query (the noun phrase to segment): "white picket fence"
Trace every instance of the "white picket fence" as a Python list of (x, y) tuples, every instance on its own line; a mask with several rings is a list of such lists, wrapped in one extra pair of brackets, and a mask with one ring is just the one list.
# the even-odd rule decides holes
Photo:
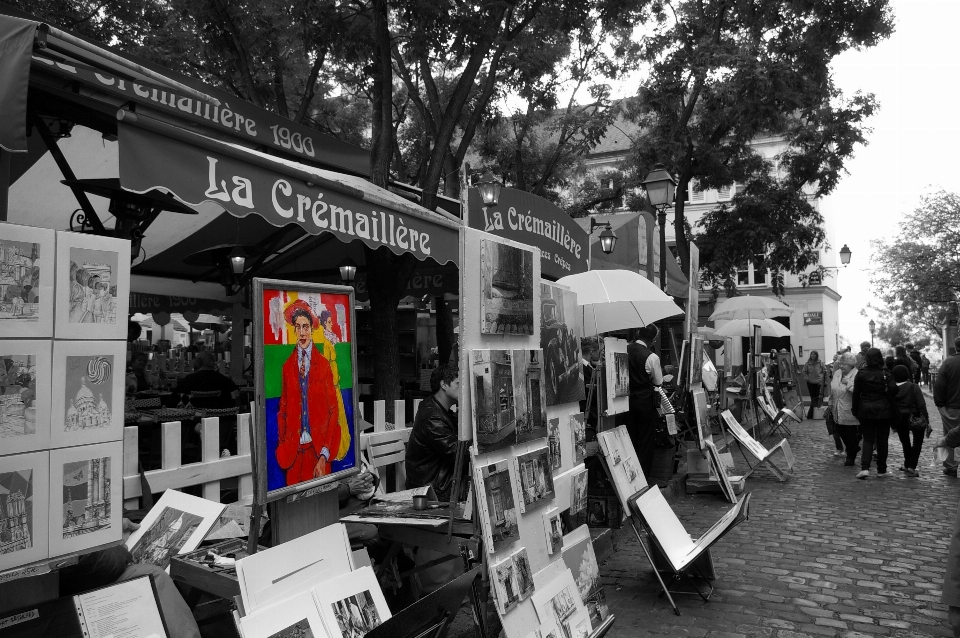
[[(250, 502), (253, 492), (250, 437), (250, 414), (238, 414), (237, 419), (237, 455), (220, 459), (220, 419), (215, 417), (201, 419), (201, 462), (182, 464), (181, 421), (161, 423), (161, 468), (144, 472), (152, 492), (160, 493), (166, 490), (201, 485), (203, 498), (220, 502), (220, 481), (238, 478), (239, 502)], [(360, 446), (377, 470), (391, 466), (396, 469), (397, 489), (402, 489), (405, 479), (403, 471), (405, 448), (412, 430), (404, 424), (405, 401), (395, 401), (395, 423), (386, 423), (384, 401), (375, 401), (374, 406), (373, 432), (360, 433)], [(124, 427), (123, 488), (124, 506), (134, 510), (140, 507), (138, 500), (142, 494), (140, 476), (138, 469), (139, 433), (138, 426)], [(413, 413), (415, 415), (421, 400), (413, 400)], [(362, 406), (359, 414), (363, 418)]]

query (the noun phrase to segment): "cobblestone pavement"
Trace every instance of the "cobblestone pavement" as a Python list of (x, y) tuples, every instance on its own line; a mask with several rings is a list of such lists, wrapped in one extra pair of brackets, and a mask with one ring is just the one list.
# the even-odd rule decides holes
[[(715, 594), (707, 604), (694, 594), (675, 597), (683, 615), (675, 616), (665, 598), (658, 598), (658, 584), (633, 534), (621, 534), (618, 548), (600, 569), (611, 611), (618, 617), (608, 636), (689, 636), (715, 638), (758, 636), (797, 638), (808, 636), (889, 636), (904, 637), (949, 636), (946, 608), (939, 600), (948, 544), (960, 492), (960, 480), (944, 476), (939, 468), (930, 467), (934, 450), (927, 439), (920, 459), (920, 478), (908, 478), (898, 471), (904, 457), (896, 434), (890, 437), (889, 477), (876, 477), (876, 465), (869, 480), (856, 480), (857, 467), (843, 467), (843, 458), (831, 456), (835, 449), (822, 421), (806, 421), (794, 428), (790, 443), (797, 460), (793, 475), (783, 484), (761, 468), (747, 480), (745, 491), (751, 491), (750, 518), (714, 545), (712, 553), (717, 575)], [(717, 494), (682, 495), (672, 506), (694, 538), (708, 529), (730, 505)], [(927, 401), (935, 436), (941, 431), (939, 417), (929, 397)]]

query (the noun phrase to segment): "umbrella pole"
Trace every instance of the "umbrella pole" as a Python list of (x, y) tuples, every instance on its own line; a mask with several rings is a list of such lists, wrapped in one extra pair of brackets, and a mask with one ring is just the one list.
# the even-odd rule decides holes
[[(595, 373), (593, 377), (597, 380), (595, 385), (597, 389), (596, 395), (597, 407), (597, 432), (602, 432), (601, 397), (603, 378), (604, 375)], [(592, 305), (595, 330), (599, 349), (600, 339), (600, 334), (598, 330), (598, 325), (596, 317), (596, 304)], [(601, 358), (600, 371), (604, 370), (604, 362)]]

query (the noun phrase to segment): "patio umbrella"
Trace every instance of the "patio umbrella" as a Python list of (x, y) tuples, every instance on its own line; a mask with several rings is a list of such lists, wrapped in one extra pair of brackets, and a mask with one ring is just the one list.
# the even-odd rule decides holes
[(667, 295), (654, 284), (639, 273), (625, 270), (594, 270), (563, 277), (556, 283), (569, 287), (577, 296), (577, 301), (581, 311), (581, 324), (584, 336), (591, 336), (607, 332), (644, 326), (668, 317), (683, 314), (683, 310)]
[(710, 321), (740, 319), (753, 319), (770, 318), (778, 316), (793, 314), (794, 309), (774, 299), (767, 297), (745, 295), (726, 299), (720, 303), (708, 319)]
[(763, 336), (772, 337), (778, 337), (791, 336), (793, 332), (778, 322), (771, 319), (737, 319), (731, 320), (716, 330), (715, 336), (720, 337), (751, 337), (754, 325), (760, 327)]

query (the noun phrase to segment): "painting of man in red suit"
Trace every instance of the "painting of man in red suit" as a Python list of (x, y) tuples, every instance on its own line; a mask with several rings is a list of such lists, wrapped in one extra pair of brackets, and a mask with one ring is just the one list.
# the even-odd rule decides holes
[(277, 462), (286, 474), (286, 485), (291, 486), (330, 474), (331, 462), (339, 452), (341, 431), (338, 416), (337, 393), (330, 364), (314, 344), (312, 333), (319, 326), (319, 322), (307, 303), (297, 299), (284, 310), (285, 321), (293, 327), (296, 337), (296, 346), (282, 367), (281, 392), (277, 417), (278, 431)]

